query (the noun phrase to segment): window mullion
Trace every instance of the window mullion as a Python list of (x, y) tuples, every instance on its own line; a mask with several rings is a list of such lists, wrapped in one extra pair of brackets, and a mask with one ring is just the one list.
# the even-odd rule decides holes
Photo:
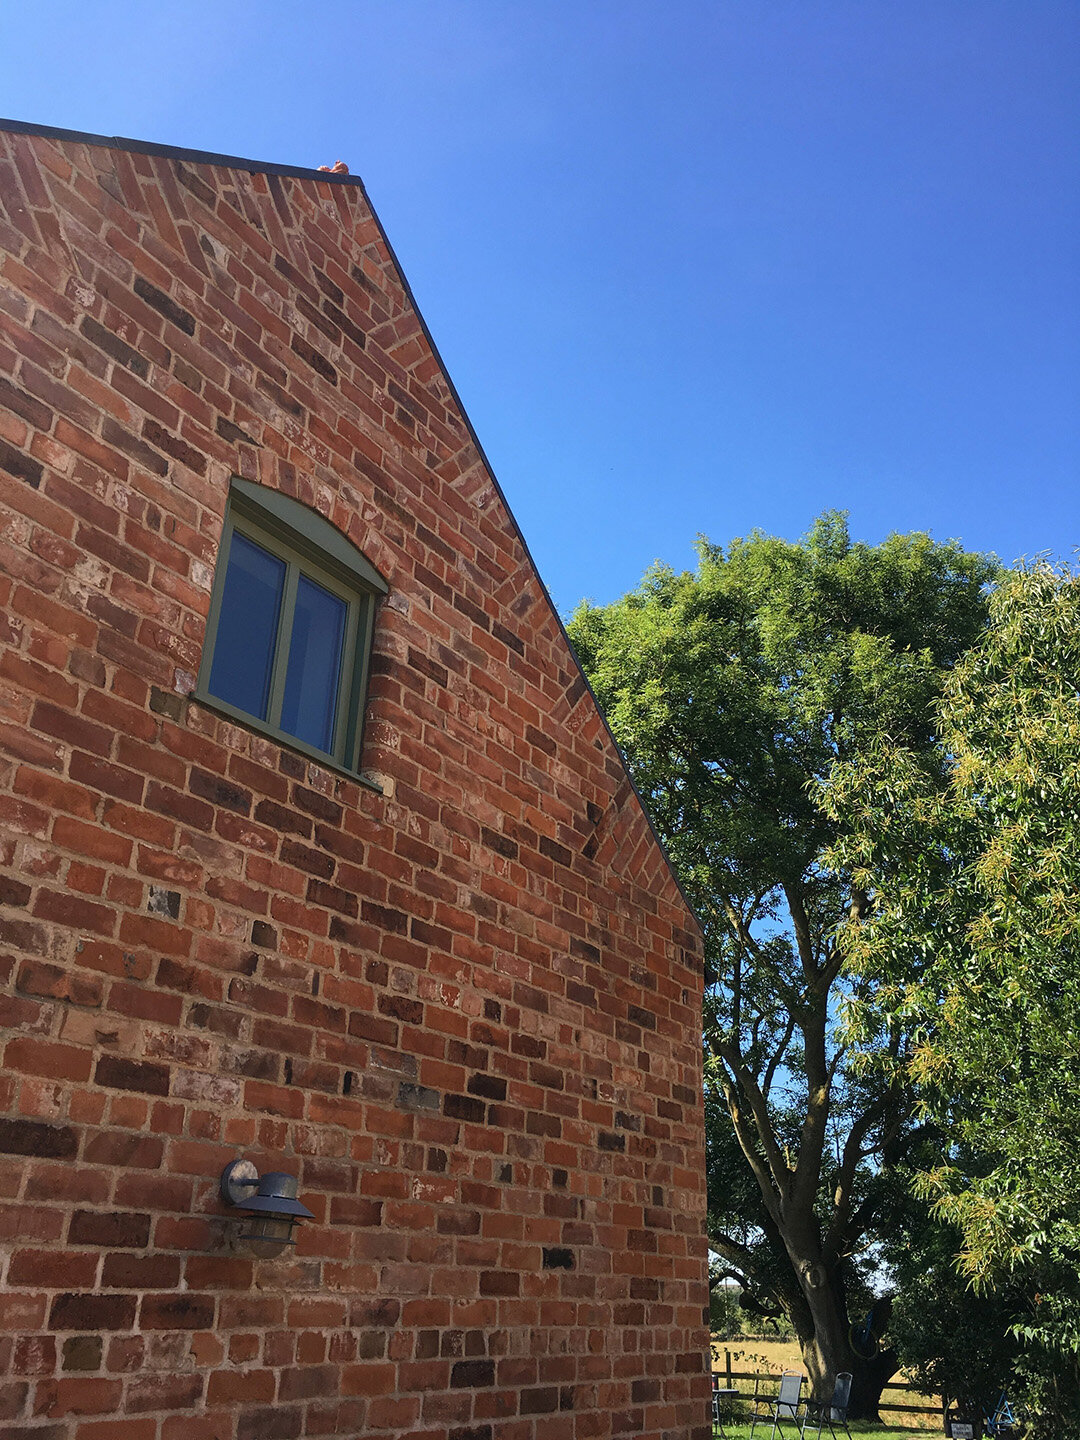
[(350, 704), (350, 729), (346, 762), (352, 768), (358, 768), (364, 721), (364, 711), (363, 702), (367, 692), (372, 633), (374, 625), (375, 599), (368, 595), (358, 607), (358, 630), (354, 652), (354, 668), (350, 680), (351, 691)]
[(286, 556), (281, 556), (287, 560), (287, 569), (275, 650), (267, 723), (276, 729), (280, 729), (280, 720), (285, 688), (299, 573), (298, 565)]
[(354, 746), (355, 718), (355, 682), (357, 666), (357, 651), (358, 627), (363, 603), (354, 599), (349, 603), (342, 645), (338, 683), (334, 731), (333, 752), (342, 763), (352, 763)]

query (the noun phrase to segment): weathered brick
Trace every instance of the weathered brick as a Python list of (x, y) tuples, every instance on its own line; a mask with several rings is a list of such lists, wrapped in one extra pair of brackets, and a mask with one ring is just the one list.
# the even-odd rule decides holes
[(160, 476), (167, 475), (170, 463), (138, 437), (134, 435), (111, 417), (106, 417), (102, 424), (101, 432), (103, 440), (110, 446), (122, 452), (142, 467)]
[(72, 1215), (68, 1230), (68, 1243), (114, 1248), (121, 1246), (139, 1249), (144, 1248), (149, 1242), (151, 1216), (146, 1213), (76, 1210)]
[(17, 479), (24, 481), (34, 489), (39, 488), (44, 472), (43, 465), (4, 440), (0, 438), (0, 468)]
[(291, 347), (296, 354), (316, 371), (319, 376), (333, 385), (337, 385), (338, 377), (336, 369), (318, 350), (299, 335), (294, 334), (291, 339)]
[(335, 873), (337, 863), (333, 856), (291, 840), (284, 840), (281, 846), (280, 857), (283, 863), (300, 869), (311, 875), (328, 879)]
[(136, 294), (175, 326), (188, 335), (195, 335), (195, 319), (191, 314), (171, 298), (143, 277), (136, 275), (134, 285), (134, 289)]
[(145, 357), (118, 336), (103, 326), (90, 315), (83, 315), (80, 320), (80, 329), (85, 337), (110, 357), (126, 367), (145, 380), (149, 373), (149, 364)]
[(574, 1269), (574, 1255), (571, 1249), (564, 1247), (545, 1247), (543, 1249), (543, 1269)]
[(114, 1088), (162, 1096), (168, 1094), (170, 1073), (167, 1066), (149, 1062), (132, 1061), (118, 1056), (104, 1055), (98, 1060), (94, 1076), (96, 1083)]
[(171, 1293), (144, 1295), (140, 1308), (139, 1323), (144, 1330), (199, 1330), (212, 1328), (214, 1323), (215, 1303), (212, 1296), (186, 1293), (179, 1294)]
[(129, 1329), (135, 1320), (136, 1302), (134, 1297), (123, 1295), (100, 1295), (70, 1292), (55, 1296), (49, 1312), (49, 1327), (54, 1330), (104, 1331)]
[[(59, 1440), (286, 1440), (307, 1435), (424, 1434), (427, 1440), (493, 1440), (499, 1429), (695, 1439), (706, 1430), (705, 1346), (700, 1115), (700, 942), (619, 760), (357, 183), (0, 130), (1, 246), (16, 238), (4, 265), (0, 459), (15, 583), (0, 643), (13, 770), (1, 770), (0, 987), (6, 1066), (0, 1077), (0, 1144), (17, 1187), (0, 1212), (11, 1255), (0, 1297), (0, 1359), (15, 1361), (0, 1424)], [(361, 765), (372, 785), (188, 698), (198, 677), (231, 470), (314, 509), (364, 550), (392, 585), (378, 609)], [(236, 1239), (244, 1220), (217, 1197), (220, 1169), (239, 1154), (293, 1174), (314, 1217), (286, 1257), (257, 1259)], [(586, 1324), (589, 1347), (565, 1346), (566, 1326)]]
[(20, 967), (17, 979), (17, 988), (24, 993), (47, 998), (69, 1001), (73, 1004), (95, 1008), (101, 1005), (103, 993), (103, 983), (99, 977), (80, 973), (59, 965), (27, 960)]
[(32, 1120), (0, 1118), (0, 1153), (50, 1158), (69, 1158), (74, 1156), (78, 1147), (78, 1133), (73, 1127), (66, 1125), (54, 1125)]
[[(128, 1389), (126, 1400), (126, 1410), (131, 1413), (150, 1411), (174, 1412), (196, 1407), (202, 1399), (206, 1382), (203, 1374), (152, 1374), (133, 1378)], [(190, 1427), (186, 1433), (192, 1435)]]
[(495, 1363), (490, 1360), (461, 1360), (454, 1364), (451, 1371), (451, 1388), (480, 1388), (495, 1385)]

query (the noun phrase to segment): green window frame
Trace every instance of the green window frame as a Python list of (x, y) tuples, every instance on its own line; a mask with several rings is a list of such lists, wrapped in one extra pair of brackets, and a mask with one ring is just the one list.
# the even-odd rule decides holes
[[(200, 702), (312, 758), (359, 776), (363, 721), (377, 602), (389, 592), (387, 582), (356, 546), (319, 513), (278, 492), (235, 477), (231, 484), (213, 587), (204, 648), (194, 696)], [(267, 648), (266, 674), (261, 713), (255, 713), (213, 691), (229, 689), (220, 674), (215, 678), (214, 661), (225, 608), (238, 603), (226, 593), (235, 536), (249, 543), (236, 549), (237, 562), (254, 545), (280, 578), (275, 622), (270, 611), (262, 638)], [(282, 718), (288, 680), (294, 710), (296, 685), (288, 665), (295, 637), (308, 616), (298, 614), (298, 593), (311, 597), (317, 594), (340, 618), (336, 661), (329, 662), (322, 689), (331, 716), (329, 744), (324, 748), (292, 732)], [(236, 626), (244, 624), (242, 613), (225, 617), (231, 639), (222, 645), (223, 664), (228, 662), (227, 643), (236, 644)]]

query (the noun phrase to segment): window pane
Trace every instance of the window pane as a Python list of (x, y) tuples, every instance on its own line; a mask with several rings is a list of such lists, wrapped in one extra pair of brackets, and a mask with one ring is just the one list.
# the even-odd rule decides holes
[(234, 530), (220, 609), (209, 688), (216, 697), (261, 719), (266, 719), (276, 634), (286, 571), (285, 563)]
[(280, 723), (282, 730), (323, 751), (332, 751), (335, 714), (341, 668), (342, 647), (347, 611), (346, 603), (301, 574), (298, 582), (284, 697)]

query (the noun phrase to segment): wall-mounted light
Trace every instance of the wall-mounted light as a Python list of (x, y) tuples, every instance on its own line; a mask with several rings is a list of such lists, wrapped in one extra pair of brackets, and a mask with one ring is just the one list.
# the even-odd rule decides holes
[(298, 1184), (296, 1179), (284, 1172), (269, 1172), (261, 1177), (253, 1163), (246, 1160), (236, 1160), (226, 1167), (221, 1176), (220, 1193), (224, 1204), (249, 1212), (239, 1239), (250, 1243), (255, 1253), (264, 1257), (278, 1254), (283, 1247), (295, 1243), (292, 1237), (293, 1228), (302, 1220), (314, 1218), (312, 1212), (297, 1200)]

